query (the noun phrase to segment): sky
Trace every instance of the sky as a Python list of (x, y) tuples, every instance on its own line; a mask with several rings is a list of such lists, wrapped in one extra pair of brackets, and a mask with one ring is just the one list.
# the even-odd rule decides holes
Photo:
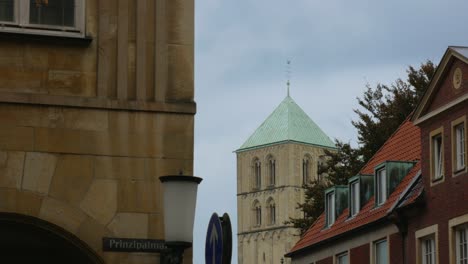
[[(468, 46), (468, 0), (395, 0), (389, 1), (357, 0), (195, 0), (195, 100), (197, 104), (197, 113), (195, 119), (195, 141), (194, 174), (205, 179), (199, 186), (194, 233), (194, 264), (204, 263), (205, 242), (208, 223), (212, 213), (229, 213), (233, 227), (233, 263), (237, 263), (236, 155), (232, 152), (239, 148), (285, 97), (287, 92), (286, 83), (290, 78), (290, 94), (295, 101), (330, 138), (337, 139), (357, 145), (357, 133), (350, 121), (358, 119), (352, 110), (358, 108), (357, 97), (362, 96), (367, 83), (374, 87), (377, 83), (390, 84), (398, 78), (406, 79), (406, 70), (409, 65), (417, 67), (428, 59), (438, 64), (448, 46)], [(286, 61), (291, 59), (291, 67), (287, 67)]]

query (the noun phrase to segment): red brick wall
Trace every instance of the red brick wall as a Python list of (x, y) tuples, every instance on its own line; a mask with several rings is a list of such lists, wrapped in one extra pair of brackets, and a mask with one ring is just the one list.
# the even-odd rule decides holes
[(316, 264), (333, 264), (333, 257), (327, 257), (327, 258), (317, 261)]
[[(438, 223), (439, 263), (449, 263), (448, 221), (453, 218), (468, 213), (468, 173), (464, 172), (458, 173), (456, 177), (453, 176), (452, 167), (452, 129), (451, 122), (456, 119), (464, 115), (468, 118), (468, 104), (465, 102), (460, 104), (429, 119), (420, 124), (422, 141), (422, 173), (424, 182), (426, 206), (420, 214), (409, 220), (408, 239), (407, 252), (408, 250), (409, 263), (415, 263), (416, 245), (414, 236), (416, 231)], [(444, 181), (431, 187), (430, 164), (430, 132), (442, 126), (443, 126), (444, 164)], [(458, 96), (446, 96), (441, 92), (440, 97), (436, 98), (437, 104), (443, 105), (449, 102)], [(464, 79), (468, 77), (468, 66), (464, 65), (462, 69), (464, 81), (462, 89), (465, 94), (468, 90), (468, 82)], [(455, 65), (461, 62), (456, 61)]]
[[(451, 69), (445, 73), (445, 75), (441, 77), (441, 81), (439, 85), (440, 89), (436, 93), (434, 99), (431, 103), (429, 110), (430, 111), (434, 110), (450, 101), (451, 101), (464, 94), (468, 93), (468, 65), (457, 59), (455, 59), (453, 63), (448, 63), (451, 64)], [(453, 77), (453, 73), (458, 66), (462, 71), (462, 84), (459, 89), (455, 89), (452, 83)]]
[(403, 241), (402, 237), (400, 233), (397, 233), (390, 235), (389, 240), (390, 241), (389, 246), (389, 251), (390, 263), (395, 264), (403, 264)]
[(370, 260), (370, 245), (368, 244), (364, 244), (364, 245), (350, 249), (350, 263), (353, 264), (369, 264)]

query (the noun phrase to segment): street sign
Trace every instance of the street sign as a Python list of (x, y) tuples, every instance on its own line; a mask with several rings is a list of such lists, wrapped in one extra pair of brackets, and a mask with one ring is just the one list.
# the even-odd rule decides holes
[(223, 246), (223, 232), (220, 219), (216, 213), (213, 213), (209, 221), (205, 247), (205, 264), (222, 264)]
[(231, 264), (232, 252), (232, 231), (231, 222), (228, 214), (224, 213), (222, 219), (221, 217), (221, 222), (223, 233), (223, 249), (222, 260), (222, 264)]

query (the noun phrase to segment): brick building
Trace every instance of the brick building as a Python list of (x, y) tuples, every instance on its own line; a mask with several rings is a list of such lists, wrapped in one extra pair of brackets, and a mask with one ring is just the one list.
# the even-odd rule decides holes
[[(164, 175), (193, 174), (194, 115), (196, 111), (194, 100), (194, 0), (118, 0), (1, 0), (0, 8), (0, 247), (2, 263), (30, 263), (31, 259), (38, 263), (159, 263), (159, 255), (152, 253), (123, 253), (103, 251), (103, 237), (163, 239), (163, 211), (158, 177)], [(185, 260), (191, 263), (190, 252)]]
[(293, 263), (339, 264), (346, 263), (370, 263), (374, 264), (389, 263), (420, 263), (429, 264), (440, 263), (463, 264), (468, 263), (468, 189), (466, 126), (466, 116), (468, 112), (468, 47), (449, 47), (443, 57), (429, 87), (411, 118), (405, 121), (366, 165), (357, 176), (350, 178), (348, 186), (336, 186), (326, 191), (325, 211), (286, 256), (290, 257)]

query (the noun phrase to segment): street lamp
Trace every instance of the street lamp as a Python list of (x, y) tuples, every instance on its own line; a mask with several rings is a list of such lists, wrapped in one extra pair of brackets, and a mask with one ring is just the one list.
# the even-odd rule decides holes
[(161, 263), (166, 264), (178, 264), (183, 262), (183, 256), (184, 250), (192, 246), (193, 236), (193, 230), (196, 202), (198, 184), (202, 181), (202, 178), (191, 176), (184, 176), (179, 175), (175, 176), (163, 176), (159, 178), (162, 184), (163, 188), (164, 222), (165, 238), (167, 249), (161, 253)]

